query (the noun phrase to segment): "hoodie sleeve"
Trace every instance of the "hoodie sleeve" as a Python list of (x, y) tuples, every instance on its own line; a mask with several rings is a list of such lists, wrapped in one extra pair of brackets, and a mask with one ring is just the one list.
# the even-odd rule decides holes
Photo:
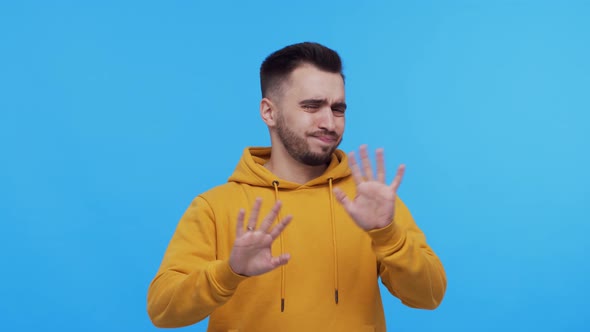
[(182, 217), (169, 244), (158, 272), (149, 286), (147, 300), (147, 311), (154, 325), (158, 327), (179, 327), (193, 324), (204, 319), (216, 308), (228, 301), (237, 289), (239, 283), (247, 278), (236, 274), (231, 269), (228, 261), (216, 260), (216, 227), (214, 214), (208, 203), (200, 195), (191, 204)]
[(383, 228), (369, 231), (373, 248), (378, 260), (379, 273), (383, 283), (393, 295), (397, 297), (406, 305), (413, 308), (434, 309), (438, 307), (444, 296), (447, 284), (445, 271), (440, 260), (426, 242), (426, 238), (414, 221), (408, 209), (398, 197), (396, 201), (396, 208), (394, 220), (391, 224)]

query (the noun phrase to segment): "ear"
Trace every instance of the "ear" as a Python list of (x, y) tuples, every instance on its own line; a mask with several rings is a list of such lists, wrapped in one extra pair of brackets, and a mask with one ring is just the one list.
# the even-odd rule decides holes
[(276, 107), (272, 102), (271, 100), (267, 98), (263, 98), (260, 103), (260, 114), (263, 120), (267, 125), (267, 126), (272, 127), (275, 125), (276, 121)]

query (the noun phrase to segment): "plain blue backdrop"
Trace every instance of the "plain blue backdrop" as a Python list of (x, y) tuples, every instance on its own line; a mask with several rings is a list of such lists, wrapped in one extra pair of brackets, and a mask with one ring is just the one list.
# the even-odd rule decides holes
[[(183, 1), (4, 1), (0, 6), (0, 327), (1, 331), (154, 331), (146, 312), (146, 292), (179, 219), (194, 196), (227, 180), (245, 146), (269, 144), (268, 133), (258, 114), (259, 92), (258, 71), (261, 61), (274, 50), (299, 41), (317, 41), (337, 50), (343, 57), (347, 79), (347, 127), (342, 149), (349, 151), (366, 142), (371, 148), (384, 147), (390, 176), (398, 163), (407, 163), (407, 173), (400, 193), (448, 271), (448, 289), (442, 305), (435, 311), (408, 309), (391, 296), (384, 297), (390, 331), (590, 331), (588, 317), (590, 181), (588, 173), (590, 166), (590, 3), (586, 1), (464, 1), (299, 1), (295, 2)], [(206, 321), (185, 330), (205, 331)]]

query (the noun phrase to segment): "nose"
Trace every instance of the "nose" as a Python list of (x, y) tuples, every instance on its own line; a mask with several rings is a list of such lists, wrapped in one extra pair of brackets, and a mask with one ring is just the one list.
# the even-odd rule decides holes
[(334, 131), (336, 128), (336, 123), (334, 115), (330, 107), (323, 107), (321, 111), (322, 112), (318, 112), (320, 117), (318, 120), (318, 127), (321, 129), (328, 131)]

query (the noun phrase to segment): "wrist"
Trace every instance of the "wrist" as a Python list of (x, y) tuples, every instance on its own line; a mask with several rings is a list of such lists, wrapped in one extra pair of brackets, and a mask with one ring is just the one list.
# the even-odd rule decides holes
[(370, 231), (382, 229), (387, 227), (392, 224), (392, 220), (390, 220), (387, 222), (378, 223), (371, 228), (366, 230), (366, 231)]
[(244, 277), (248, 277), (240, 267), (235, 265), (235, 263), (231, 256), (228, 262), (228, 266), (231, 272), (236, 275), (239, 276)]

